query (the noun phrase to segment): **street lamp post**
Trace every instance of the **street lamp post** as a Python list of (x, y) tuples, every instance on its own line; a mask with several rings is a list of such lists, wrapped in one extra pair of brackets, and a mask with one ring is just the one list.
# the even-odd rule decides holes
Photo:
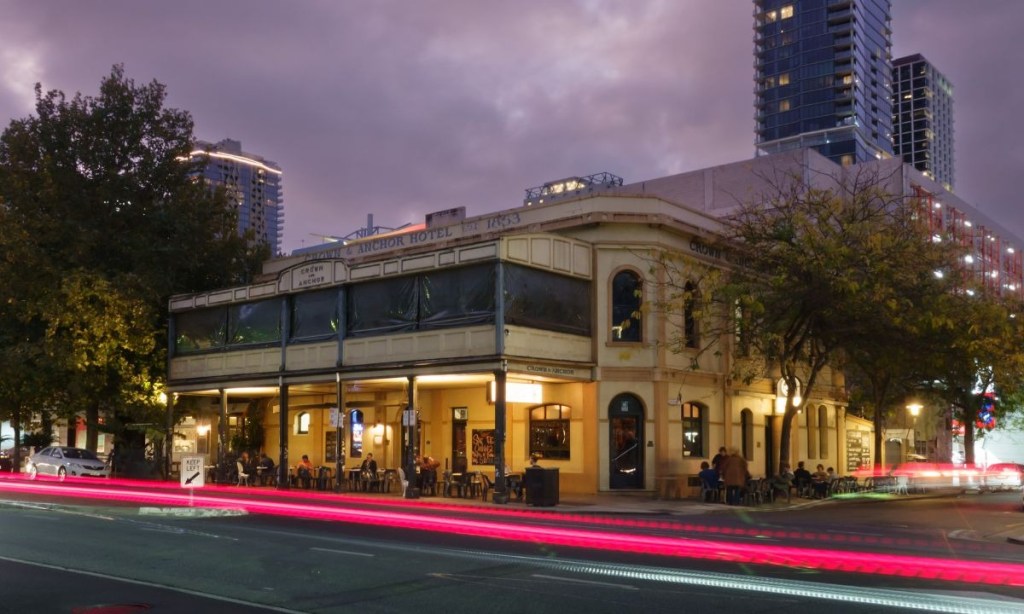
[(910, 402), (906, 407), (912, 417), (912, 426), (910, 430), (914, 433), (914, 437), (912, 438), (912, 442), (915, 447), (915, 455), (916, 453), (916, 420), (924, 406), (916, 402)]

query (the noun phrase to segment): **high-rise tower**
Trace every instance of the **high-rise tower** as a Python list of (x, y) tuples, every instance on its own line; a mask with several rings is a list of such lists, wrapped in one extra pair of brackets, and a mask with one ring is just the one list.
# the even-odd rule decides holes
[(889, 0), (754, 0), (756, 143), (757, 154), (770, 154), (798, 148), (811, 147), (836, 162), (846, 165), (892, 155), (891, 124), (891, 22)]
[(283, 228), (283, 212), (281, 179), (282, 171), (278, 165), (259, 156), (244, 152), (239, 141), (226, 139), (214, 144), (197, 140), (191, 157), (205, 156), (209, 159), (201, 174), (208, 183), (225, 189), (231, 202), (237, 207), (239, 235), (251, 229), (257, 241), (269, 245), (273, 255), (280, 254)]
[(919, 53), (894, 60), (892, 73), (893, 141), (894, 154), (940, 184), (952, 192), (954, 184), (953, 89), (947, 78)]

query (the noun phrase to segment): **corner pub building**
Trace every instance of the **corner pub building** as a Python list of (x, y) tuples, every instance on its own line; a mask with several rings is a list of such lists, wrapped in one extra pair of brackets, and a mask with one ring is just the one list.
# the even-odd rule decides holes
[[(775, 383), (766, 379), (747, 386), (729, 379), (729, 351), (704, 353), (696, 370), (690, 366), (696, 354), (671, 352), (663, 342), (674, 325), (653, 312), (620, 327), (658, 288), (645, 255), (653, 248), (676, 250), (713, 265), (723, 263), (721, 252), (710, 247), (720, 227), (719, 217), (735, 207), (737, 195), (757, 188), (756, 167), (839, 168), (812, 151), (784, 154), (628, 185), (610, 174), (571, 178), (530, 190), (523, 206), (469, 218), (461, 208), (428, 215), (427, 223), (267, 261), (256, 284), (171, 298), (169, 391), (189, 413), (174, 426), (174, 459), (185, 453), (206, 453), (211, 462), (222, 460), (242, 434), (259, 431), (260, 448), (285, 469), (303, 455), (336, 471), (357, 465), (371, 452), (381, 468), (408, 467), (414, 455), (429, 455), (441, 463), (441, 470), (521, 473), (535, 453), (543, 467), (558, 468), (560, 494), (646, 491), (671, 496), (695, 496), (698, 467), (722, 446), (736, 447), (747, 457), (754, 476), (770, 475), (781, 427)], [(847, 441), (870, 443), (871, 424), (844, 413), (841, 376), (830, 374), (793, 425), (792, 458), (847, 469)]]

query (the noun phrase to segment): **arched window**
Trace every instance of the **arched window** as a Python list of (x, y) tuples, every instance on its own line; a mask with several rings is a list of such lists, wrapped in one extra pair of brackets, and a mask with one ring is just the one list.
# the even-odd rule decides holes
[(706, 457), (705, 441), (706, 419), (706, 408), (701, 404), (693, 402), (686, 402), (681, 405), (682, 433), (682, 445), (685, 456), (693, 456)]
[(697, 316), (699, 292), (696, 285), (693, 282), (687, 281), (684, 287), (685, 296), (684, 299), (684, 333), (685, 347), (690, 348), (697, 348), (699, 345), (699, 332), (697, 322)]
[(828, 458), (828, 428), (827, 411), (826, 407), (823, 405), (818, 407), (818, 420), (819, 442), (820, 458)]
[(529, 450), (531, 455), (535, 453), (546, 459), (570, 459), (570, 434), (571, 408), (567, 406), (558, 404), (547, 404), (534, 407), (529, 410)]
[(295, 417), (295, 426), (294, 430), (295, 434), (308, 434), (309, 432), (311, 417), (309, 412), (300, 412)]
[(742, 453), (745, 459), (749, 460), (753, 458), (753, 412), (748, 408), (744, 408), (741, 412), (740, 416), (741, 420), (741, 439)]
[(807, 458), (817, 458), (817, 446), (818, 434), (816, 426), (816, 413), (809, 408), (806, 412), (806, 426), (807, 448)]
[(633, 271), (626, 270), (618, 272), (613, 278), (611, 297), (612, 302), (611, 327), (611, 340), (619, 342), (637, 342), (642, 341), (642, 323), (640, 317), (642, 281), (639, 275)]

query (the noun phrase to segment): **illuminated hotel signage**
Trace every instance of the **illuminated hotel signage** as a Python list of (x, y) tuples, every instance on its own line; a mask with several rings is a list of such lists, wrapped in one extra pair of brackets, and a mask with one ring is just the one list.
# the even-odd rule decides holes
[[(510, 382), (506, 382), (505, 386), (507, 403), (519, 403), (538, 404), (542, 403), (542, 386), (537, 384)], [(488, 403), (494, 404), (496, 399), (496, 382), (491, 381), (488, 388)]]

